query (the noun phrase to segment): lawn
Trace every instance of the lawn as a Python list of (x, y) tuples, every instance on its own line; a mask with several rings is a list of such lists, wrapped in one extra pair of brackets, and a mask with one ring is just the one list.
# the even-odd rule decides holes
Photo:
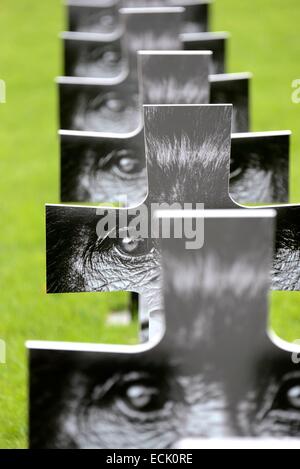
[[(0, 448), (21, 448), (27, 446), (27, 366), (24, 342), (28, 339), (135, 343), (137, 339), (137, 326), (113, 326), (106, 324), (109, 311), (123, 309), (126, 302), (124, 295), (93, 295), (45, 296), (45, 266), (44, 203), (58, 203), (58, 183), (57, 98), (54, 79), (61, 71), (61, 46), (57, 36), (64, 27), (64, 18), (61, 0), (2, 0), (0, 14), (0, 78), (7, 82), (7, 104), (0, 104), (0, 123), (1, 227), (0, 272), (0, 338), (7, 342), (7, 365), (0, 365)], [(229, 30), (232, 34), (229, 53), (229, 71), (250, 71), (254, 72), (252, 111), (253, 130), (267, 130), (290, 129), (294, 131), (293, 141), (291, 178), (292, 202), (300, 202), (300, 129), (296, 129), (299, 122), (300, 106), (291, 102), (291, 82), (300, 76), (299, 68), (300, 48), (299, 36), (300, 12), (299, 0), (253, 0), (247, 3), (236, 0), (217, 0), (214, 6), (213, 30)], [(300, 339), (300, 293), (277, 293), (272, 295), (272, 325), (285, 340)]]

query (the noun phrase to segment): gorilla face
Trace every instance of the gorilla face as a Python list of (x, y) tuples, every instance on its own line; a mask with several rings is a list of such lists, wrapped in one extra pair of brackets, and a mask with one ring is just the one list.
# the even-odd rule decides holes
[(136, 131), (141, 125), (141, 116), (138, 93), (136, 87), (129, 88), (124, 84), (116, 86), (100, 86), (80, 85), (60, 84), (60, 104), (61, 128), (80, 131), (108, 133), (128, 133)]
[(122, 291), (132, 291), (143, 294), (150, 308), (154, 310), (161, 308), (159, 254), (157, 241), (149, 239), (137, 238), (132, 238), (126, 226), (121, 225), (121, 218), (115, 210), (106, 210), (103, 216), (111, 214), (115, 222), (114, 233), (101, 237), (97, 235), (97, 227), (101, 218), (97, 213), (95, 209), (57, 206), (58, 207), (48, 206), (47, 211), (47, 289), (49, 293), (97, 292)]
[[(138, 205), (146, 198), (148, 190), (148, 182), (145, 165), (145, 149), (142, 135), (126, 139), (96, 138), (62, 134), (61, 139), (61, 202), (126, 202), (128, 206)], [(287, 203), (289, 198), (289, 186), (288, 182), (289, 166), (289, 134), (272, 134), (268, 135), (251, 133), (246, 135), (234, 135), (231, 142), (230, 193), (233, 199), (240, 204), (250, 203), (262, 204)], [(195, 188), (199, 184), (195, 181)]]
[(121, 25), (119, 13), (119, 6), (118, 2), (110, 2), (113, 4), (106, 6), (89, 6), (72, 4), (68, 5), (69, 25), (69, 30), (71, 31), (110, 34), (121, 29)]
[(130, 205), (142, 202), (147, 193), (147, 180), (145, 163), (144, 137), (140, 134), (135, 137), (128, 139), (109, 139), (61, 136), (61, 202), (83, 202), (92, 201), (96, 203), (105, 202), (125, 202)]
[(79, 77), (112, 78), (116, 77), (122, 74), (126, 66), (125, 61), (122, 56), (122, 50), (120, 40), (105, 42), (86, 40), (74, 40), (65, 38), (64, 42), (65, 52), (65, 75)]
[(184, 240), (163, 240), (164, 299), (166, 320), (166, 333), (160, 344), (136, 349), (101, 349), (97, 352), (72, 351), (58, 351), (31, 346), (31, 448), (114, 448), (117, 442), (118, 448), (171, 448), (182, 438), (275, 437), (300, 437), (300, 370), (292, 362), (288, 353), (275, 347), (266, 335), (268, 279), (271, 261), (273, 226), (269, 218), (248, 218), (248, 211), (229, 218), (205, 219), (205, 244), (202, 250), (186, 251)]
[[(170, 366), (155, 366), (146, 360), (142, 365), (122, 361), (122, 367), (112, 370), (100, 361), (97, 366), (95, 356), (92, 364), (82, 370), (80, 356), (65, 375), (58, 399), (51, 409), (54, 413), (51, 427), (43, 417), (43, 409), (48, 408), (48, 402), (43, 401), (44, 408), (38, 407), (32, 414), (32, 419), (39, 419), (32, 428), (31, 448), (50, 448), (54, 449), (77, 448), (114, 448), (117, 440), (119, 449), (140, 448), (171, 448), (178, 441), (186, 436), (200, 438), (217, 438), (244, 437), (265, 438), (300, 437), (300, 372), (288, 371), (282, 375), (276, 375), (276, 370), (269, 370), (266, 379), (258, 379), (249, 385), (244, 395), (233, 403), (228, 384), (212, 369), (205, 369), (197, 374), (190, 375), (182, 374), (182, 369)], [(56, 369), (62, 367), (62, 363), (57, 362)], [(199, 359), (199, 370), (204, 365)], [(32, 373), (36, 372), (33, 361)], [(42, 399), (45, 395), (40, 388)]]

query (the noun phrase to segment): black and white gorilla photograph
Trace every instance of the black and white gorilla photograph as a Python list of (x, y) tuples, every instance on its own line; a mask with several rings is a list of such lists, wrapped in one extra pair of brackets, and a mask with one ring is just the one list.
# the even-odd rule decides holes
[(188, 464), (198, 462), (199, 449), (300, 449), (300, 164), (300, 137), (297, 114), (300, 108), (299, 45), (300, 3), (293, 0), (266, 2), (221, 0), (2, 0), (0, 11), (0, 143), (2, 210), (0, 285), (0, 449), (98, 449), (98, 465)]
[[(130, 205), (136, 205), (142, 202), (147, 194), (146, 162), (144, 144), (144, 137), (141, 131), (137, 130), (134, 134), (126, 135), (119, 135), (115, 133), (108, 136), (101, 133), (89, 137), (83, 132), (60, 131), (61, 153), (61, 201), (66, 202), (119, 202), (125, 200)], [(166, 103), (190, 104), (197, 103), (208, 103), (210, 90), (208, 70), (211, 56), (211, 52), (169, 52), (144, 52), (139, 54), (140, 98), (145, 104)]]
[(119, 11), (120, 7), (120, 0), (106, 0), (100, 4), (96, 1), (87, 2), (84, 0), (67, 0), (66, 6), (67, 16), (67, 25), (68, 31), (81, 32), (87, 32), (101, 34), (123, 33), (122, 24)]
[[(125, 27), (126, 33), (125, 46), (124, 59), (127, 63), (124, 69), (125, 75), (121, 73), (116, 77), (110, 79), (104, 76), (88, 76), (90, 59), (86, 56), (69, 57), (67, 61), (71, 63), (70, 67), (78, 67), (84, 76), (62, 77), (57, 80), (59, 91), (59, 117), (61, 129), (90, 132), (115, 133), (123, 133), (136, 132), (141, 126), (141, 99), (139, 95), (137, 51), (142, 50), (180, 50), (181, 46), (179, 34), (182, 8), (161, 8), (153, 10), (124, 9), (121, 14)], [(95, 52), (102, 57), (102, 41), (96, 48)], [(103, 59), (99, 65), (103, 65)], [(201, 75), (198, 79), (201, 83)], [(86, 73), (82, 72), (86, 68)]]
[[(94, 292), (124, 290), (136, 292), (143, 296), (148, 308), (149, 314), (161, 310), (161, 287), (160, 254), (156, 237), (152, 238), (152, 205), (182, 208), (187, 204), (194, 209), (199, 202), (209, 208), (238, 208), (228, 195), (230, 160), (231, 122), (232, 107), (228, 105), (212, 106), (160, 106), (149, 106), (145, 108), (145, 131), (148, 190), (148, 194), (145, 203), (133, 209), (147, 225), (148, 234), (132, 239), (123, 221), (124, 210), (111, 209), (100, 211), (92, 207), (48, 206), (46, 211), (47, 235), (47, 289), (49, 293)], [(113, 237), (99, 229), (99, 225), (107, 216), (108, 212), (116, 224), (110, 228), (117, 234)], [(133, 281), (139, 275), (138, 290), (134, 289)], [(122, 229), (122, 235), (118, 232)]]
[(169, 104), (207, 104), (210, 102), (211, 84), (211, 78), (209, 72), (212, 56), (212, 51), (140, 51), (138, 54), (138, 65), (139, 87), (142, 101), (144, 105)]
[(60, 116), (60, 127), (65, 130), (71, 130), (84, 132), (117, 133), (135, 132), (141, 127), (141, 104), (197, 104), (204, 104), (208, 102), (210, 93), (210, 102), (222, 104), (230, 102), (234, 105), (234, 111), (232, 127), (232, 132), (245, 132), (249, 130), (249, 96), (250, 78), (247, 74), (211, 76), (207, 74), (210, 57), (208, 51), (192, 52), (148, 52), (140, 53), (138, 57), (139, 86), (126, 80), (119, 83), (110, 84), (99, 79), (93, 80), (68, 77), (62, 77), (57, 80), (59, 88)]
[(115, 133), (124, 134), (134, 132), (142, 126), (141, 105), (137, 84), (125, 81), (117, 85), (113, 84), (99, 84), (99, 80), (96, 80), (96, 84), (91, 84), (89, 80), (78, 78), (63, 78), (58, 79), (59, 93), (59, 99), (60, 129), (88, 132)]
[(162, 251), (164, 311), (166, 323), (164, 336), (143, 346), (125, 347), (111, 347), (52, 343), (29, 343), (30, 361), (30, 448), (114, 448), (117, 442), (119, 449), (139, 448), (174, 448), (185, 438), (231, 438), (240, 437), (267, 438), (300, 438), (300, 369), (291, 359), (291, 353), (300, 350), (279, 340), (273, 332), (268, 332), (268, 298), (275, 218), (275, 210), (206, 211), (204, 248), (196, 251), (186, 250), (185, 239), (164, 239)]
[(61, 155), (61, 201), (68, 203), (72, 202), (113, 203), (127, 204), (131, 206), (141, 204), (146, 197), (148, 184), (146, 170), (144, 133), (138, 131), (135, 135), (125, 138), (117, 135), (109, 137), (88, 137), (66, 131), (60, 135)]
[[(156, 238), (152, 239), (149, 228), (153, 222), (150, 208), (155, 204), (164, 208), (185, 207), (185, 203), (193, 207), (200, 203), (205, 204), (206, 209), (239, 209), (243, 207), (235, 203), (229, 194), (231, 143), (231, 123), (232, 107), (227, 105), (203, 106), (145, 106), (145, 130), (148, 194), (144, 204), (134, 208), (134, 213), (140, 215), (140, 221), (147, 224), (146, 235), (131, 237), (128, 226), (124, 225), (124, 209), (106, 209), (100, 210), (95, 207), (77, 207), (48, 205), (46, 213), (47, 233), (47, 288), (49, 293), (93, 292), (126, 290), (136, 292), (143, 296), (148, 307), (148, 316), (161, 310), (161, 273), (159, 245)], [(300, 278), (298, 257), (300, 250), (300, 206), (275, 207), (280, 213), (277, 229), (276, 242), (276, 252), (273, 265), (273, 288), (281, 290), (299, 290)], [(104, 222), (109, 214), (112, 221), (108, 234)], [(135, 278), (139, 278), (138, 289), (134, 288)]]
[[(135, 135), (128, 138), (118, 137), (88, 137), (81, 134), (64, 131), (60, 134), (61, 156), (61, 201), (67, 203), (78, 202), (127, 204), (129, 206), (139, 205), (146, 198), (148, 190), (144, 136), (143, 132), (139, 132)], [(233, 134), (231, 144), (230, 187), (230, 195), (238, 204), (274, 204), (281, 203), (285, 204), (289, 202), (289, 152), (290, 132), (280, 132)]]
[(153, 7), (180, 6), (184, 6), (183, 21), (181, 31), (184, 33), (192, 33), (205, 32), (210, 31), (211, 1), (179, 0), (107, 0), (101, 5), (97, 2), (90, 2), (88, 3), (84, 0), (67, 0), (66, 6), (68, 30), (76, 32), (87, 32), (101, 34), (110, 34), (116, 32), (123, 32), (121, 17), (119, 12), (121, 7), (128, 8)]
[(210, 25), (211, 1), (207, 0), (208, 1), (199, 0), (201, 1), (189, 0), (123, 0), (123, 6), (128, 7), (154, 7), (170, 5), (171, 6), (180, 6), (184, 7), (182, 30), (183, 33), (191, 33), (206, 32), (210, 30)]
[(97, 78), (110, 79), (125, 78), (128, 72), (128, 63), (126, 54), (123, 49), (123, 41), (121, 35), (111, 35), (107, 37), (91, 33), (82, 33), (66, 32), (61, 35), (64, 48), (64, 76)]
[(182, 7), (172, 7), (142, 8), (125, 8), (121, 10), (121, 15), (124, 26), (124, 47), (128, 54), (130, 77), (133, 80), (137, 80), (137, 51), (148, 50), (157, 51), (182, 50), (183, 48), (180, 32), (184, 10)]

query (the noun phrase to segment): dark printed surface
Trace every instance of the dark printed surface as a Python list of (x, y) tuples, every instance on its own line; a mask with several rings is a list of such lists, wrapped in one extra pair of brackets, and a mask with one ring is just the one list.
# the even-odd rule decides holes
[(259, 218), (252, 217), (247, 209), (246, 215), (236, 210), (236, 215), (216, 214), (205, 220), (205, 243), (202, 249), (195, 251), (185, 250), (185, 240), (163, 240), (164, 299), (166, 320), (166, 332), (160, 344), (133, 348), (100, 347), (94, 352), (87, 346), (76, 352), (76, 344), (64, 351), (64, 344), (30, 344), (30, 443), (32, 448), (115, 448), (117, 443), (118, 448), (167, 448), (175, 446), (181, 438), (276, 437), (300, 437), (300, 374), (298, 365), (294, 364), (288, 351), (275, 346), (267, 335), (267, 303), (273, 234), (273, 220), (260, 212), (255, 212)]
[(125, 52), (123, 49), (122, 39), (119, 37), (114, 37), (107, 40), (102, 37), (98, 38), (95, 35), (85, 34), (64, 33), (62, 37), (64, 45), (64, 74), (67, 76), (82, 77), (105, 78), (105, 79), (118, 77), (126, 74), (126, 70), (128, 66)]
[(127, 81), (117, 85), (107, 85), (71, 84), (61, 80), (59, 84), (60, 104), (60, 125), (62, 129), (68, 129), (87, 132), (116, 133), (126, 134), (137, 130), (142, 124), (142, 120), (138, 90), (136, 85)]
[(229, 35), (226, 33), (197, 33), (195, 34), (183, 34), (181, 38), (183, 42), (183, 46), (185, 50), (211, 50), (213, 53), (213, 60), (210, 72), (212, 74), (222, 74), (226, 73), (226, 56), (227, 42)]
[(266, 204), (277, 203), (289, 203), (289, 174), (290, 132), (269, 132), (271, 133), (238, 134), (234, 135), (232, 140), (231, 163), (230, 188), (230, 193), (234, 200), (241, 204), (246, 203)]
[(233, 104), (232, 133), (248, 132), (250, 129), (250, 86), (251, 76), (248, 74), (229, 74), (227, 75), (213, 75), (210, 77), (211, 87), (211, 93), (210, 102), (213, 104), (224, 104), (228, 103)]
[[(170, 204), (204, 203), (206, 208), (239, 208), (230, 197), (228, 193), (230, 171), (231, 106), (146, 106), (145, 122), (147, 163), (149, 190), (146, 207), (156, 204), (166, 203)], [(97, 208), (48, 206), (47, 211), (47, 269), (48, 291), (52, 293), (83, 291), (111, 291), (121, 289), (133, 290), (137, 273), (140, 277), (138, 293), (145, 295), (150, 311), (161, 310), (159, 253), (156, 243), (146, 237), (131, 240), (129, 233), (126, 240), (117, 236), (111, 239), (99, 231), (99, 223), (107, 214), (97, 215)], [(286, 290), (296, 290), (300, 287), (298, 263), (300, 248), (299, 207), (287, 207), (277, 208), (280, 214), (277, 230), (277, 242), (273, 270), (273, 287)], [(111, 209), (112, 223), (112, 230), (117, 230), (123, 211)], [(141, 217), (151, 222), (151, 214), (142, 210)], [(122, 225), (123, 234), (126, 228)]]
[(72, 31), (87, 32), (91, 32), (105, 34), (110, 34), (117, 31), (122, 31), (122, 23), (119, 12), (119, 8), (124, 7), (151, 7), (174, 6), (183, 6), (185, 9), (183, 16), (182, 33), (204, 32), (209, 31), (210, 23), (210, 16), (211, 2), (204, 2), (169, 0), (125, 0), (121, 1), (115, 0), (106, 0), (102, 6), (97, 2), (89, 2), (89, 5), (83, 0), (78, 1), (74, 0), (69, 0), (67, 6), (68, 30)]
[(89, 5), (83, 0), (78, 1), (74, 0), (69, 0), (67, 8), (68, 25), (68, 30), (73, 31), (109, 34), (122, 30), (119, 11), (120, 5), (119, 1), (110, 0), (106, 0), (103, 5), (97, 5), (97, 2), (89, 2)]

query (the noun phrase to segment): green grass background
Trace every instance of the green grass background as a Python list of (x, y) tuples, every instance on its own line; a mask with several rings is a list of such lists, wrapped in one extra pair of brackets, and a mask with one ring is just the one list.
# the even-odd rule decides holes
[[(54, 79), (61, 71), (61, 46), (57, 36), (64, 27), (64, 15), (60, 0), (2, 0), (0, 10), (0, 78), (7, 83), (7, 104), (0, 104), (0, 189), (1, 193), (0, 272), (0, 337), (7, 342), (7, 366), (0, 365), (0, 448), (21, 448), (27, 446), (27, 366), (24, 342), (28, 339), (62, 340), (135, 343), (137, 336), (137, 326), (125, 327), (107, 326), (106, 319), (109, 311), (123, 309), (125, 302), (124, 295), (97, 295), (45, 296), (45, 260), (44, 203), (58, 203), (58, 182), (57, 99)], [(213, 8), (213, 30), (229, 30), (232, 34), (229, 53), (229, 71), (250, 71), (254, 73), (252, 110), (253, 130), (291, 129), (294, 133), (293, 140), (291, 178), (292, 202), (300, 202), (300, 133), (299, 124), (300, 106), (291, 103), (292, 81), (300, 76), (299, 62), (300, 56), (299, 26), (300, 22), (300, 0), (252, 0), (248, 2), (237, 0), (217, 0)], [(272, 295), (272, 325), (285, 340), (300, 339), (300, 295), (296, 293), (277, 293)]]

